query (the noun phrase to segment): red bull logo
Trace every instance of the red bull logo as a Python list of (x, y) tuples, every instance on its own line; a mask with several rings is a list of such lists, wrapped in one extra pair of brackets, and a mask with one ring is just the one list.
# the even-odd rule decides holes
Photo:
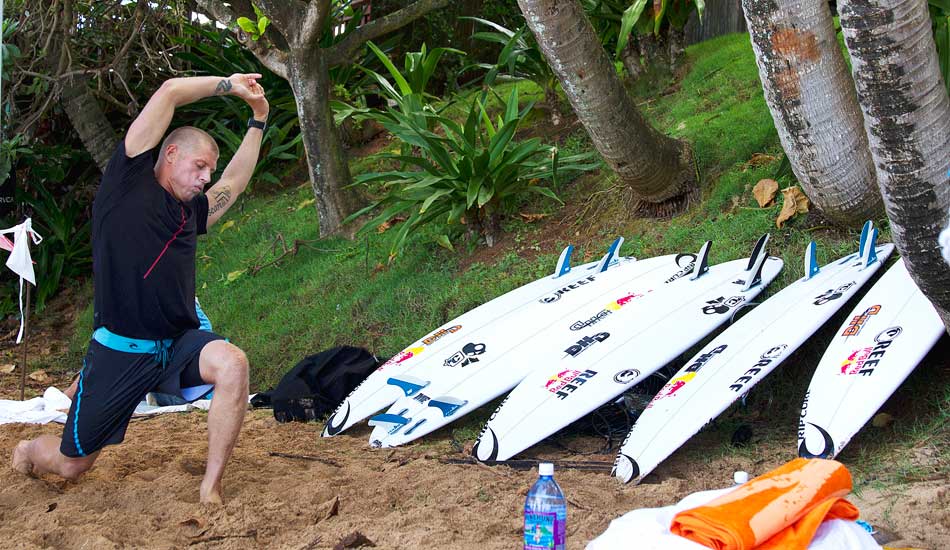
[(902, 327), (898, 326), (894, 326), (886, 329), (874, 337), (875, 346), (862, 348), (851, 353), (847, 359), (841, 364), (841, 375), (852, 375), (859, 374), (863, 376), (869, 376), (873, 374), (874, 370), (884, 358), (893, 342), (902, 332)]
[(646, 408), (651, 408), (654, 403), (662, 399), (672, 397), (682, 388), (696, 376), (697, 372), (689, 372), (681, 376), (670, 380), (651, 401)]
[(568, 369), (560, 372), (548, 379), (548, 380), (545, 384), (545, 388), (552, 393), (556, 393), (565, 385), (566, 385), (576, 378), (580, 373), (580, 371)]
[(841, 374), (850, 375), (858, 373), (864, 365), (871, 353), (873, 348), (871, 347), (866, 347), (852, 352), (848, 357), (841, 365), (840, 370)]
[(378, 370), (391, 366), (399, 364), (409, 359), (418, 355), (424, 351), (425, 347), (415, 347), (404, 350), (391, 358), (382, 365), (380, 366)]

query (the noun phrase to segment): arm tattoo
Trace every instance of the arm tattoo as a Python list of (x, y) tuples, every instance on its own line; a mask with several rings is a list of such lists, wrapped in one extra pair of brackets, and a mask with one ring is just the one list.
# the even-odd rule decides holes
[(215, 194), (214, 203), (209, 209), (208, 216), (212, 215), (226, 207), (230, 201), (231, 197), (231, 190), (227, 187), (225, 187)]
[(215, 92), (216, 95), (222, 95), (228, 93), (232, 88), (232, 84), (229, 79), (222, 79), (216, 87)]

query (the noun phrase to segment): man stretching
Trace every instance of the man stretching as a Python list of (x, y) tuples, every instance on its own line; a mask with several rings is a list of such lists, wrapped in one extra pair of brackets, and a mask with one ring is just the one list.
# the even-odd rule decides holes
[[(13, 453), (13, 468), (27, 475), (51, 473), (73, 480), (91, 467), (104, 446), (121, 443), (135, 407), (150, 390), (182, 396), (181, 390), (211, 384), (215, 388), (208, 418), (208, 458), (199, 498), (204, 503), (222, 503), (222, 475), (242, 426), (248, 395), (248, 361), (242, 350), (210, 331), (200, 331), (195, 306), (195, 261), (197, 236), (217, 222), (246, 188), (257, 161), (269, 108), (258, 74), (236, 74), (228, 78), (212, 77), (175, 78), (164, 82), (132, 124), (106, 167), (94, 202), (92, 228), (94, 291), (94, 329), (61, 439), (48, 435), (19, 443)], [(217, 164), (219, 150), (211, 136), (194, 127), (179, 127), (162, 140), (177, 107), (214, 95), (231, 95), (243, 99), (253, 110), (245, 138), (218, 181), (203, 195)]]

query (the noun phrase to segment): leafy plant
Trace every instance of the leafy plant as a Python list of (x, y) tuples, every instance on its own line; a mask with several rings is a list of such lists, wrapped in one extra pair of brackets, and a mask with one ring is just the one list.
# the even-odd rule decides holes
[[(520, 122), (534, 105), (529, 104), (519, 111), (517, 89), (513, 89), (507, 102), (499, 98), (504, 110), (493, 122), (485, 107), (484, 95), (473, 100), (463, 125), (429, 110), (412, 116), (395, 109), (389, 109), (378, 119), (393, 135), (416, 148), (422, 156), (386, 153), (377, 157), (397, 161), (411, 168), (383, 172), (367, 173), (356, 177), (353, 185), (381, 184), (385, 192), (384, 197), (347, 218), (348, 222), (377, 209), (382, 210), (360, 228), (360, 233), (372, 231), (399, 214), (407, 216), (393, 242), (391, 254), (395, 256), (403, 247), (408, 236), (430, 222), (443, 219), (458, 235), (463, 222), (492, 241), (500, 217), (527, 194), (534, 193), (559, 201), (554, 191), (544, 181), (556, 183), (558, 176), (573, 175), (599, 166), (590, 153), (560, 159), (556, 147), (542, 144), (536, 137), (517, 143), (512, 139)], [(450, 248), (452, 239), (448, 233), (439, 236), (439, 243)], [(444, 135), (429, 129), (436, 126)]]
[(3, 80), (9, 80), (13, 64), (22, 55), (20, 50), (16, 45), (12, 43), (12, 38), (18, 26), (18, 22), (4, 19), (2, 22), (2, 33), (0, 33), (2, 37), (2, 45), (0, 45), (0, 56), (2, 56), (2, 76)]
[(264, 33), (270, 21), (261, 11), (257, 6), (251, 5), (256, 15), (257, 20), (253, 21), (246, 17), (238, 17), (236, 21), (237, 25), (255, 41), (259, 40)]
[(940, 68), (948, 91), (950, 93), (950, 0), (929, 0), (929, 7)]
[(690, 14), (695, 9), (701, 18), (705, 7), (705, 0), (654, 0), (650, 2), (646, 0), (635, 0), (623, 13), (617, 43), (615, 55), (619, 56), (628, 42), (632, 33), (636, 30), (638, 34), (650, 34), (659, 35), (665, 24), (681, 30), (685, 26)]
[(464, 71), (476, 66), (486, 70), (483, 80), (485, 85), (492, 85), (499, 76), (515, 79), (521, 79), (533, 81), (541, 87), (545, 99), (551, 96), (558, 83), (558, 79), (548, 64), (533, 34), (525, 26), (512, 30), (491, 21), (475, 17), (465, 17), (479, 24), (489, 27), (494, 30), (477, 32), (472, 35), (475, 39), (498, 44), (502, 47), (495, 64), (477, 63), (462, 70)]

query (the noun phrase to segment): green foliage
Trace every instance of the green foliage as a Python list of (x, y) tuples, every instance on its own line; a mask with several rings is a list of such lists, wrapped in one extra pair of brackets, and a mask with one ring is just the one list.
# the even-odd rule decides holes
[[(186, 51), (179, 52), (177, 58), (190, 64), (194, 74), (219, 76), (237, 73), (257, 72), (263, 75), (260, 82), (266, 91), (271, 108), (268, 122), (269, 128), (264, 135), (255, 174), (256, 178), (271, 184), (279, 184), (281, 172), (287, 161), (300, 159), (304, 154), (294, 95), (288, 82), (268, 70), (245, 48), (226, 31), (185, 24), (181, 37), (175, 41), (186, 47)], [(192, 125), (203, 129), (213, 136), (222, 149), (215, 180), (240, 146), (250, 112), (245, 103), (238, 99), (224, 96), (210, 98), (181, 107), (176, 112), (176, 121), (183, 125)]]
[(950, 0), (929, 0), (929, 9), (931, 17), (935, 43), (937, 50), (939, 63), (948, 93), (950, 93)]
[(252, 5), (256, 15), (256, 21), (253, 21), (246, 17), (238, 17), (236, 21), (237, 25), (255, 41), (259, 40), (264, 33), (270, 21), (261, 11), (257, 6)]
[(489, 86), (494, 84), (498, 76), (534, 81), (541, 88), (545, 99), (551, 96), (558, 83), (558, 79), (548, 64), (534, 36), (525, 25), (514, 31), (494, 22), (480, 18), (465, 18), (493, 29), (492, 31), (481, 31), (473, 34), (474, 39), (501, 45), (501, 50), (494, 64), (479, 63), (469, 66), (488, 70), (483, 79), (484, 84)]
[[(348, 217), (347, 222), (378, 209), (382, 212), (361, 227), (361, 235), (377, 228), (398, 214), (405, 214), (408, 218), (400, 227), (392, 246), (392, 255), (402, 249), (409, 234), (436, 220), (444, 220), (451, 228), (463, 220), (479, 228), (489, 227), (498, 216), (528, 193), (537, 193), (559, 201), (552, 188), (540, 184), (543, 179), (556, 183), (558, 175), (573, 174), (599, 166), (591, 153), (560, 159), (556, 147), (545, 145), (536, 137), (519, 143), (512, 140), (518, 125), (532, 107), (532, 102), (519, 111), (516, 87), (506, 102), (502, 101), (503, 113), (493, 122), (485, 108), (484, 98), (475, 98), (463, 125), (426, 109), (410, 115), (390, 108), (376, 119), (397, 138), (419, 150), (422, 157), (385, 153), (379, 158), (397, 161), (413, 168), (363, 174), (354, 178), (354, 185), (383, 184), (386, 193), (383, 198)], [(439, 236), (439, 243), (450, 248), (450, 236)], [(437, 126), (445, 135), (441, 135), (429, 129)]]
[(3, 80), (9, 80), (13, 63), (22, 56), (20, 49), (10, 41), (18, 26), (18, 22), (5, 19), (2, 22), (2, 45), (0, 45), (0, 52), (2, 67), (2, 76)]
[(668, 28), (683, 29), (694, 9), (701, 18), (705, 7), (705, 0), (662, 0), (658, 2), (650, 0), (635, 0), (631, 3), (626, 0), (582, 0), (582, 4), (600, 38), (602, 44), (609, 49), (613, 49), (618, 58), (629, 42), (632, 35), (652, 34), (659, 36)]

